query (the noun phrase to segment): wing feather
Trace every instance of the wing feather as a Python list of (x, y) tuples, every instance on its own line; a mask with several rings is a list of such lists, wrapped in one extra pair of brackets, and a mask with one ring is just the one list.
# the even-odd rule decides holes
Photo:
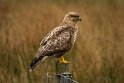
[(34, 59), (31, 63), (30, 66), (31, 70), (32, 70), (36, 67), (37, 63), (41, 60), (41, 61), (45, 60), (48, 56), (52, 56), (54, 54), (58, 53), (60, 51), (66, 50), (68, 48), (68, 44), (72, 35), (71, 36), (70, 30), (72, 27), (71, 28), (66, 26), (60, 26), (56, 28), (49, 32), (47, 35), (42, 41), (40, 45), (40, 48), (38, 50)]
[(69, 31), (64, 29), (55, 29), (47, 35), (46, 38), (45, 37), (41, 43), (40, 47), (37, 52), (35, 57), (32, 61), (30, 65), (30, 71), (34, 69), (40, 60), (42, 61), (46, 59), (47, 58), (49, 57), (47, 56), (51, 56), (57, 52), (64, 49), (65, 48), (66, 48), (67, 41), (69, 41), (70, 35)]
[(61, 50), (63, 50), (65, 47), (66, 49), (67, 43), (69, 40), (70, 36), (71, 36), (69, 31), (69, 27), (65, 27), (61, 26), (59, 27), (58, 27), (54, 29), (52, 30), (54, 31), (50, 31), (45, 38), (41, 41), (40, 48), (38, 49), (36, 57), (43, 56), (47, 54), (53, 54), (58, 51)]

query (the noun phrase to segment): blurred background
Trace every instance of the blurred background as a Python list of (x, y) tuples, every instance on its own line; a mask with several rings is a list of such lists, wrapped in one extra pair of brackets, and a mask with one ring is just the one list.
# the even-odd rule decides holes
[(60, 24), (65, 14), (71, 11), (75, 11), (79, 13), (82, 19), (82, 21), (78, 23), (79, 30), (75, 46), (69, 52), (65, 54), (67, 60), (71, 61), (71, 71), (73, 74), (75, 79), (81, 83), (124, 83), (124, 4), (123, 6), (124, 0), (0, 0), (0, 83), (46, 83), (46, 72), (55, 72), (55, 68), (54, 59), (50, 59), (43, 62), (39, 64), (39, 65), (33, 72), (29, 72), (28, 68), (31, 61), (34, 57), (41, 41), (46, 34), (52, 29)]

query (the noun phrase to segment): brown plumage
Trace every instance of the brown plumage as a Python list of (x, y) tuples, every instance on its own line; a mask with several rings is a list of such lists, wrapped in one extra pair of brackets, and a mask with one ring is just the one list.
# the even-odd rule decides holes
[[(50, 31), (42, 41), (41, 40), (40, 46), (37, 52), (35, 57), (31, 63), (30, 66), (30, 70), (32, 70), (36, 67), (37, 63), (41, 60), (42, 61), (46, 59), (51, 56), (55, 56), (57, 58), (61, 57), (65, 52), (69, 51), (74, 44), (74, 42), (75, 42), (78, 29), (77, 25), (76, 24), (77, 21), (81, 21), (79, 14), (75, 12), (68, 12), (70, 13), (66, 14), (61, 24), (57, 27)], [(66, 61), (62, 58), (62, 61), (59, 62), (66, 63), (70, 63)]]

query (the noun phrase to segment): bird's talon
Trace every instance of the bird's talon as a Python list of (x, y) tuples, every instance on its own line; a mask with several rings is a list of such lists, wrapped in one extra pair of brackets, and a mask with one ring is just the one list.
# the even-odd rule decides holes
[(70, 62), (64, 59), (64, 57), (62, 55), (60, 62), (60, 63), (65, 64), (70, 64)]
[(70, 64), (70, 62), (65, 60), (66, 61), (60, 61), (61, 64)]

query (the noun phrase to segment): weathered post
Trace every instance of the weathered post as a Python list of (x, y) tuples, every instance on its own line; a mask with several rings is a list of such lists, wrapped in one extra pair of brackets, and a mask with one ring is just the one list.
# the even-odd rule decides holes
[(69, 65), (71, 64), (65, 64), (59, 63), (57, 60), (55, 63), (56, 69), (56, 73), (53, 75), (49, 75), (51, 74), (47, 73), (47, 83), (80, 83), (78, 82), (74, 80), (73, 81), (73, 76), (70, 72), (69, 69)]
[(62, 64), (58, 62), (56, 62), (56, 73), (57, 79), (57, 83), (75, 83), (73, 82), (72, 81), (72, 75), (69, 71), (69, 65), (71, 64)]

